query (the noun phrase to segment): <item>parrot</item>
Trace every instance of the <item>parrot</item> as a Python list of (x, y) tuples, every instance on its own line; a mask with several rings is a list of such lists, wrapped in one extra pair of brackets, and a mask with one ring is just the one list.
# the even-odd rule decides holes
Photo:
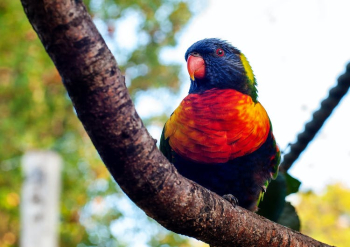
[(270, 182), (277, 177), (280, 160), (280, 151), (274, 136), (270, 119), (266, 111), (258, 100), (256, 80), (249, 62), (243, 53), (228, 42), (217, 38), (208, 38), (196, 42), (188, 48), (185, 54), (185, 58), (190, 79), (190, 87), (188, 95), (184, 98), (165, 123), (160, 140), (160, 150), (164, 155), (176, 168), (181, 175), (197, 183), (231, 202), (234, 206), (238, 205), (251, 211), (256, 212)]

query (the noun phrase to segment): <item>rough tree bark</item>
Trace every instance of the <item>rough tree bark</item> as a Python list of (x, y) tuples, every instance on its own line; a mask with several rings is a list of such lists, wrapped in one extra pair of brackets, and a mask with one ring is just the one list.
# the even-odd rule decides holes
[(313, 239), (263, 218), (238, 206), (234, 208), (231, 204), (217, 195), (178, 174), (176, 170), (158, 150), (154, 139), (148, 133), (135, 110), (124, 83), (124, 78), (115, 60), (101, 36), (96, 29), (81, 0), (21, 0), (28, 18), (58, 70), (75, 108), (78, 116), (107, 167), (124, 192), (141, 208), (151, 217), (167, 228), (175, 232), (194, 237), (215, 246), (329, 246)]

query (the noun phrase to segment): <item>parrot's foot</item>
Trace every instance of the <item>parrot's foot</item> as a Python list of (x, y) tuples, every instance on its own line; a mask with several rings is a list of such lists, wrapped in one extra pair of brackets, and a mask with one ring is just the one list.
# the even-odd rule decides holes
[(154, 143), (157, 144), (157, 139), (155, 139), (153, 138)]
[(231, 194), (225, 194), (227, 195), (223, 195), (223, 198), (230, 202), (235, 208), (238, 204), (238, 199), (234, 196)]

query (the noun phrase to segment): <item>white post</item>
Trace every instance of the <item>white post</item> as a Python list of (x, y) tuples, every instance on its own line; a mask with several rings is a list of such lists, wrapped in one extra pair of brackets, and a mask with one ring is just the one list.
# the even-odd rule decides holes
[(59, 210), (60, 206), (59, 199), (61, 180), (60, 176), (61, 172), (62, 161), (59, 155), (50, 151), (30, 151), (25, 154), (22, 159), (22, 167), (25, 178), (22, 189), (21, 204), (21, 247), (58, 247), (58, 242)]

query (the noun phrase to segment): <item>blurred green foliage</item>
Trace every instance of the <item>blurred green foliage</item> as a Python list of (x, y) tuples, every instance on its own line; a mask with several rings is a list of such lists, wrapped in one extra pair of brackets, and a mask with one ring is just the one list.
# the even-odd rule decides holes
[[(127, 239), (117, 239), (114, 234), (112, 224), (124, 219), (126, 212), (134, 212), (136, 207), (131, 204), (129, 211), (122, 210), (124, 196), (111, 178), (76, 116), (58, 73), (24, 14), (20, 1), (0, 1), (0, 165), (0, 247), (19, 246), (19, 209), (22, 178), (20, 160), (25, 151), (35, 149), (54, 150), (60, 154), (64, 161), (61, 202), (60, 246), (131, 246)], [(127, 81), (131, 95), (135, 99), (137, 90), (146, 90), (154, 88), (163, 88), (174, 93), (179, 89), (178, 75), (180, 70), (180, 65), (164, 65), (158, 58), (163, 47), (176, 45), (176, 36), (191, 18), (190, 1), (168, 0), (147, 1), (143, 0), (123, 1), (106, 0), (84, 1), (94, 19), (101, 22), (101, 26), (111, 41), (115, 43), (117, 28), (120, 22), (132, 15), (139, 21), (136, 27), (135, 45), (126, 49), (110, 48), (120, 56), (122, 60), (117, 59), (123, 72), (127, 69), (132, 80)], [(169, 232), (147, 218), (143, 212), (137, 212), (148, 222), (141, 227), (152, 229), (145, 240), (152, 246), (191, 246), (188, 239)], [(153, 120), (149, 119), (147, 123), (151, 124)]]
[(322, 242), (340, 247), (345, 247), (349, 246), (350, 240), (350, 189), (340, 184), (334, 184), (328, 186), (323, 194), (318, 194), (310, 191), (299, 193), (300, 202), (298, 202), (296, 208), (301, 219), (301, 232)]

